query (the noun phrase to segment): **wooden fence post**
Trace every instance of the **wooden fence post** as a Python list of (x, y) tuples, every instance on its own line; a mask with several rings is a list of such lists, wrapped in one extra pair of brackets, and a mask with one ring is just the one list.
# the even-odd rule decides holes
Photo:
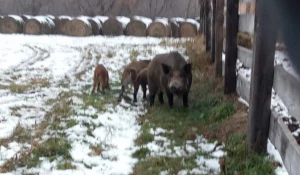
[(238, 10), (239, 0), (227, 0), (226, 9), (227, 9), (226, 14), (226, 39), (225, 66), (224, 87), (224, 94), (228, 94), (236, 92), (236, 70), (237, 50), (237, 35), (238, 31), (239, 19)]
[(216, 1), (218, 0), (212, 0), (212, 21), (211, 40), (211, 63), (214, 63), (215, 61), (215, 57), (216, 49), (215, 51), (216, 43), (216, 12), (217, 14), (216, 7)]
[(217, 0), (216, 5), (216, 11), (215, 30), (215, 60), (216, 69), (215, 76), (218, 77), (222, 77), (222, 60), (223, 42), (223, 32), (224, 14), (224, 1), (222, 0)]
[(199, 0), (200, 10), (200, 34), (203, 35), (204, 35), (204, 25), (205, 27), (204, 23), (205, 25), (204, 20), (204, 12), (205, 14), (204, 9), (204, 0)]
[(277, 35), (276, 17), (274, 12), (273, 0), (260, 0), (256, 2), (255, 27), (255, 43), (253, 51), (253, 57), (251, 77), (250, 100), (249, 118), (248, 125), (249, 123), (248, 132), (248, 152), (264, 153), (266, 152), (268, 135), (269, 135), (270, 117), (271, 112), (270, 107), (272, 91), (274, 72), (274, 65), (275, 47), (276, 43)]
[(205, 35), (206, 47), (206, 51), (210, 51), (211, 49), (211, 39), (210, 41), (211, 35), (210, 37), (211, 33), (209, 32), (211, 32), (210, 27), (211, 27), (210, 24), (210, 18), (209, 14), (210, 12), (210, 8), (209, 1), (211, 0), (205, 0)]

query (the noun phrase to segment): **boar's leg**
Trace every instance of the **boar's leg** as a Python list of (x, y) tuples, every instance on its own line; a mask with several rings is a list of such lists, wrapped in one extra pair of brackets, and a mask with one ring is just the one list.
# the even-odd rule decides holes
[(147, 89), (146, 85), (142, 85), (143, 95), (143, 99), (146, 99), (146, 93)]
[(98, 84), (97, 91), (100, 92), (100, 81)]
[(96, 88), (96, 83), (94, 81), (93, 86), (91, 93), (92, 94), (94, 94), (94, 92)]
[(155, 91), (150, 92), (149, 97), (149, 102), (150, 100), (149, 104), (150, 102), (150, 107), (153, 107), (154, 106), (154, 102), (156, 93), (156, 89)]
[(159, 95), (159, 102), (162, 104), (164, 104), (163, 96), (163, 92), (160, 92)]
[(188, 107), (188, 93), (184, 93), (182, 97), (183, 101), (183, 105), (184, 107)]
[(137, 102), (137, 93), (139, 89), (139, 84), (137, 81), (134, 86), (134, 90), (133, 97), (134, 98), (133, 102)]
[(121, 89), (118, 100), (120, 102), (122, 100), (123, 94), (125, 90), (125, 88), (122, 84)]
[(170, 109), (171, 108), (173, 107), (173, 94), (171, 93), (167, 93), (168, 101)]

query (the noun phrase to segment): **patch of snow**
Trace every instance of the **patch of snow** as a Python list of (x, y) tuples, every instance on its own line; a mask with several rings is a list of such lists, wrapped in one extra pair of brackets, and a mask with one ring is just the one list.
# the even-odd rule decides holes
[(102, 23), (102, 24), (108, 19), (110, 18), (106, 16), (95, 16), (95, 18), (99, 19)]
[(34, 16), (31, 15), (22, 15), (28, 19), (30, 19)]
[(186, 19), (186, 22), (188, 22), (196, 26), (197, 31), (199, 31), (200, 27), (200, 26), (199, 22), (194, 19), (190, 18)]
[(169, 26), (168, 19), (169, 18), (160, 17), (156, 17), (154, 21), (155, 22), (159, 22), (166, 26), (166, 27)]
[(275, 170), (276, 175), (288, 175), (288, 173), (284, 165), (279, 152), (278, 151), (274, 146), (268, 138), (267, 151), (270, 157), (274, 160), (278, 162), (283, 166), (281, 167), (277, 167)]
[(24, 23), (23, 19), (19, 16), (10, 14), (10, 15), (7, 16), (10, 17), (21, 23)]
[(135, 20), (141, 21), (146, 25), (147, 29), (148, 27), (152, 22), (152, 19), (146, 17), (140, 16), (133, 16), (134, 21)]
[(249, 107), (249, 103), (244, 99), (241, 97), (240, 98), (239, 96), (238, 101), (244, 104), (248, 107)]
[(59, 16), (58, 19), (67, 19), (72, 20), (73, 18), (69, 16), (67, 16), (61, 15), (63, 16)]
[(169, 20), (173, 21), (180, 22), (185, 22), (187, 20), (185, 18), (179, 17), (174, 17)]
[(76, 19), (80, 20), (86, 24), (87, 26), (92, 27), (89, 21), (90, 17), (84, 16), (80, 16), (76, 18)]
[(55, 25), (52, 19), (46, 16), (35, 16), (30, 19), (34, 19), (38, 21), (42, 24), (45, 24), (49, 26), (50, 27), (54, 27)]
[(296, 78), (300, 81), (300, 77), (298, 73), (297, 73), (293, 67), (293, 66), (289, 58), (288, 54), (282, 51), (277, 51), (276, 50), (275, 55), (274, 65), (282, 65), (285, 70)]
[(125, 29), (127, 25), (130, 21), (130, 18), (123, 16), (117, 16), (116, 18), (122, 25), (123, 29)]

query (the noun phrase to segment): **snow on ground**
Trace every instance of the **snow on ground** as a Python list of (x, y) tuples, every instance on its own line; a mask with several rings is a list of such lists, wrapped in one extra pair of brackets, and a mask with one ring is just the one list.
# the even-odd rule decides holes
[[(178, 174), (182, 175), (191, 174), (212, 174), (210, 173), (216, 174), (220, 173), (220, 169), (219, 158), (227, 154), (221, 150), (225, 145), (218, 145), (217, 142), (209, 143), (206, 139), (201, 136), (197, 136), (196, 140), (187, 140), (184, 146), (176, 146), (172, 149), (170, 149), (171, 141), (162, 135), (166, 133), (171, 133), (174, 131), (168, 131), (162, 128), (157, 128), (156, 130), (150, 129), (150, 133), (154, 135), (154, 140), (146, 145), (143, 145), (139, 148), (148, 148), (150, 151), (150, 157), (160, 157), (158, 156), (174, 158), (179, 157), (184, 157), (188, 158), (196, 155), (196, 161), (198, 168), (194, 168), (191, 170), (181, 170)], [(168, 174), (168, 171), (165, 171), (160, 174)], [(198, 153), (201, 151), (202, 155)]]
[[(40, 164), (29, 168), (19, 166), (6, 174), (22, 174), (26, 173), (55, 174), (130, 174), (137, 160), (131, 156), (134, 151), (138, 149), (134, 144), (134, 140), (138, 135), (140, 128), (136, 119), (147, 111), (143, 105), (141, 91), (138, 95), (138, 103), (133, 105), (128, 101), (123, 100), (118, 105), (113, 99), (117, 99), (119, 89), (120, 73), (122, 67), (133, 59), (150, 59), (157, 54), (171, 51), (175, 48), (158, 44), (163, 40), (157, 38), (121, 37), (105, 37), (101, 36), (93, 37), (41, 36), (27, 36), (15, 34), (16, 35), (0, 35), (0, 50), (1, 56), (0, 75), (0, 140), (10, 137), (17, 127), (22, 127), (29, 131), (29, 140), (22, 141), (14, 140), (0, 146), (0, 168), (9, 160), (15, 157), (20, 158), (23, 154), (35, 149), (39, 145), (53, 138), (61, 137), (71, 143), (71, 165), (77, 168), (73, 170), (61, 170), (57, 168), (65, 160), (60, 156), (51, 160), (46, 157), (39, 157)], [(196, 140), (186, 142), (187, 152), (179, 147), (174, 155), (184, 155), (189, 156), (199, 150), (212, 153), (209, 158), (198, 156), (196, 161), (199, 167), (194, 169), (193, 172), (206, 172), (210, 170), (219, 172), (218, 158), (224, 154), (221, 150), (222, 146), (215, 149), (216, 143), (209, 143), (202, 136), (198, 136)], [(97, 94), (94, 98), (90, 94), (94, 68), (97, 63), (103, 64), (110, 73), (111, 92), (105, 92), (104, 96)], [(167, 149), (158, 147), (153, 142), (148, 148), (153, 150), (153, 155), (168, 153)], [(52, 113), (54, 108), (61, 109), (63, 105), (63, 115), (70, 106), (68, 118)], [(42, 122), (52, 122), (53, 125), (43, 128)], [(138, 57), (133, 58), (132, 51), (138, 51)], [(155, 140), (165, 140), (156, 133)], [(40, 127), (42, 131), (39, 138), (36, 130)], [(95, 152), (95, 147), (100, 149), (101, 153)], [(132, 99), (132, 93), (128, 92), (128, 97)], [(99, 104), (103, 104), (102, 108), (95, 108)], [(181, 174), (187, 174), (186, 170), (182, 170)], [(85, 102), (93, 98), (93, 102)], [(184, 49), (178, 49), (183, 54)], [(111, 96), (105, 97), (106, 93)], [(54, 125), (57, 120), (58, 124)]]

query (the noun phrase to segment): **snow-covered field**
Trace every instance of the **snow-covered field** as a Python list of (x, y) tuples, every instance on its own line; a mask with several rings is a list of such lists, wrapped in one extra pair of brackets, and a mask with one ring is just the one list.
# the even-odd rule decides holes
[[(135, 59), (151, 59), (154, 55), (178, 49), (159, 44), (163, 39), (126, 37), (93, 37), (77, 38), (61, 36), (35, 36), (13, 35), (0, 35), (0, 140), (0, 171), (4, 171), (8, 174), (25, 174), (29, 173), (50, 174), (103, 174), (107, 175), (112, 174), (118, 175), (132, 173), (135, 164), (138, 159), (132, 158), (132, 154), (137, 148), (134, 143), (140, 129), (137, 118), (147, 112), (141, 97), (141, 91), (138, 95), (138, 103), (132, 104), (130, 100), (122, 100), (121, 103), (116, 103), (120, 86), (120, 73), (124, 65)], [(198, 167), (191, 172), (209, 172), (218, 173), (220, 169), (217, 157), (224, 155), (220, 146), (216, 149), (216, 143), (209, 143), (201, 135), (195, 141), (186, 142), (187, 154), (178, 146), (176, 153), (169, 156), (194, 155), (197, 151), (208, 152), (213, 158), (207, 159), (202, 156), (196, 158)], [(90, 95), (94, 68), (97, 63), (101, 63), (108, 69), (110, 77), (111, 91), (98, 94), (94, 96)], [(167, 155), (170, 150), (151, 143), (147, 147), (152, 151), (151, 156)], [(70, 146), (70, 151), (63, 152), (56, 150), (55, 154), (51, 156), (52, 144), (63, 150)], [(156, 128), (153, 132), (156, 140), (164, 140)], [(187, 174), (188, 170), (182, 170), (179, 174)], [(179, 48), (180, 53), (184, 52), (184, 48)], [(128, 98), (132, 97), (132, 93), (128, 92)]]

